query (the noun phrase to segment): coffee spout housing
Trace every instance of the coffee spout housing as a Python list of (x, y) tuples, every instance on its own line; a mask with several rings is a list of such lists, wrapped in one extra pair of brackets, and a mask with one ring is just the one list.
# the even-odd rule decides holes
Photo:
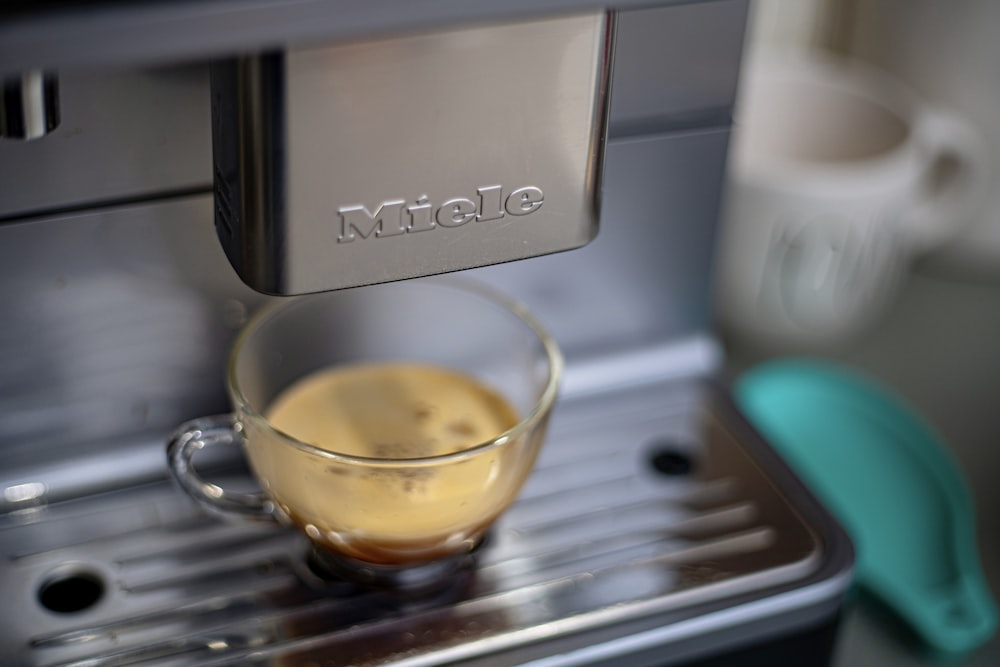
[(212, 68), (213, 149), (216, 229), (230, 262), (249, 286), (270, 294), (301, 294), (404, 279), (511, 261), (583, 246), (596, 236), (612, 34), (611, 19), (605, 12), (486, 26), (244, 56), (221, 61)]

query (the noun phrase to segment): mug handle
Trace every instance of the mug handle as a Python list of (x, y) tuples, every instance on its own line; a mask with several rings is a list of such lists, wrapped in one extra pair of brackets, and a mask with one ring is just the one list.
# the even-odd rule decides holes
[(920, 252), (933, 249), (954, 236), (972, 217), (984, 202), (989, 187), (988, 170), (989, 159), (982, 134), (961, 117), (952, 112), (938, 109), (928, 109), (921, 114), (916, 127), (919, 148), (923, 153), (925, 162), (920, 191), (916, 204), (903, 216), (904, 230)]
[(207, 447), (223, 445), (229, 446), (242, 444), (242, 427), (232, 414), (199, 418), (185, 423), (176, 430), (168, 442), (167, 449), (168, 468), (173, 478), (181, 488), (204, 509), (212, 513), (258, 520), (276, 521), (278, 517), (276, 504), (261, 492), (237, 492), (224, 489), (216, 484), (205, 481), (196, 471), (192, 461), (195, 453)]

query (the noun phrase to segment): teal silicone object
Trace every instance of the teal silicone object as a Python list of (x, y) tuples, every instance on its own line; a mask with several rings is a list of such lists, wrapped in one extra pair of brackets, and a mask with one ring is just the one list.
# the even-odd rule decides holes
[(857, 548), (856, 582), (893, 609), (931, 649), (948, 654), (962, 654), (980, 645), (995, 633), (998, 612), (983, 575), (977, 552), (973, 504), (961, 472), (935, 434), (902, 401), (870, 379), (828, 363), (804, 360), (789, 360), (765, 363), (745, 374), (734, 386), (735, 397), (745, 414), (843, 524)]

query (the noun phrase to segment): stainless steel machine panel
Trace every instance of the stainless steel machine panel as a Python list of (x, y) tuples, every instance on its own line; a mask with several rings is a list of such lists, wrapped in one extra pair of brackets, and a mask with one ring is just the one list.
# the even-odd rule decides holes
[[(77, 54), (58, 71), (61, 124), (43, 140), (29, 142), (3, 141), (0, 145), (0, 220), (13, 221), (127, 203), (206, 193), (212, 190), (212, 147), (208, 65), (200, 62), (139, 67), (132, 62), (107, 68), (83, 68), (87, 59)], [(727, 128), (735, 93), (745, 9), (745, 0), (718, 0), (667, 7), (656, 7), (620, 13), (616, 21), (615, 80), (609, 115), (609, 136), (616, 139), (684, 129)], [(58, 50), (41, 47), (48, 42), (37, 34), (33, 42), (25, 37), (33, 32), (0, 22), (0, 69), (17, 62), (16, 45), (31, 43), (42, 53), (57, 58)], [(86, 56), (98, 54), (101, 46), (112, 50), (127, 46), (123, 36), (113, 41), (90, 36), (96, 43), (86, 43)], [(84, 39), (89, 32), (79, 25), (61, 39), (60, 48), (70, 48), (72, 37)], [(708, 188), (718, 178), (701, 178)], [(176, 34), (172, 46), (179, 46)]]
[[(0, 221), (21, 220), (32, 215), (52, 215), (58, 211), (87, 209), (117, 203), (211, 191), (211, 132), (207, 66), (174, 66), (141, 70), (73, 71), (59, 74), (60, 125), (48, 136), (31, 142), (4, 140), (0, 144)], [(156, 117), (167, 118), (170, 122), (150, 123)]]
[(740, 0), (720, 0), (673, 7), (651, 7), (619, 13), (615, 27), (621, 37), (615, 47), (615, 71), (610, 117), (609, 135), (618, 138), (678, 129), (683, 126), (703, 126), (708, 122), (728, 126), (738, 79), (746, 5)]

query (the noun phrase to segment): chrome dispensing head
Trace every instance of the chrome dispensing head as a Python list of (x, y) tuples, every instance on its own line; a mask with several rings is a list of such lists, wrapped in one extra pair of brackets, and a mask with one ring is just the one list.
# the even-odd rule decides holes
[(212, 72), (213, 136), (217, 232), (231, 262), (246, 283), (260, 291), (276, 294), (308, 293), (434, 274), (520, 259), (578, 247), (595, 237), (612, 34), (611, 18), (603, 11), (569, 17), (476, 27), (242, 57), (216, 64)]

